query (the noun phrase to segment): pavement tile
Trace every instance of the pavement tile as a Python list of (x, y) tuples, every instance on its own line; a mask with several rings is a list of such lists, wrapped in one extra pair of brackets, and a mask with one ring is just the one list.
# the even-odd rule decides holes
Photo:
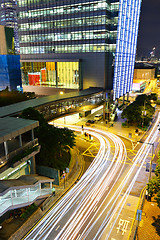
[[(137, 239), (139, 240), (143, 240), (147, 239), (148, 240), (160, 240), (160, 208), (158, 208), (157, 204), (153, 198), (151, 202), (149, 202), (146, 200), (145, 200), (143, 208), (142, 220), (139, 226), (138, 230), (138, 234)], [(155, 227), (155, 219), (157, 219), (158, 217), (159, 215), (159, 218), (158, 222)]]

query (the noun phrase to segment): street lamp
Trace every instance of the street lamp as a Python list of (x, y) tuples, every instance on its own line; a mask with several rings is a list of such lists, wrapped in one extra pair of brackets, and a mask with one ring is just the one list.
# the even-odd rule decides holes
[(144, 103), (144, 111), (142, 111), (142, 127), (144, 127), (144, 119), (146, 115), (145, 104), (145, 100)]
[(146, 142), (144, 142), (140, 140), (141, 141), (137, 141), (137, 142), (147, 144), (152, 145), (152, 155), (150, 163), (149, 174), (149, 182), (151, 178), (151, 176), (152, 165), (153, 157), (154, 147), (154, 143)]

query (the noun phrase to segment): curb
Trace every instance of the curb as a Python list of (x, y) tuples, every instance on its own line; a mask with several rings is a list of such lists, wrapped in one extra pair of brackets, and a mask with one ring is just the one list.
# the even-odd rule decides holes
[(144, 197), (146, 188), (146, 185), (142, 190), (140, 194), (138, 204), (137, 204), (133, 219), (130, 230), (127, 240), (137, 239), (136, 238), (138, 227), (138, 222), (135, 221), (137, 221), (136, 219), (137, 211), (138, 209), (142, 210), (144, 201)]

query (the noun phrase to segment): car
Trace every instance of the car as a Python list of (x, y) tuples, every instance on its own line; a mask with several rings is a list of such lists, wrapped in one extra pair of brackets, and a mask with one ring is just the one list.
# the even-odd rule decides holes
[(95, 115), (94, 120), (97, 121), (98, 121), (102, 119), (102, 114), (97, 114), (99, 115)]
[(95, 121), (93, 120), (88, 120), (85, 124), (86, 126), (90, 126), (90, 125), (95, 123)]

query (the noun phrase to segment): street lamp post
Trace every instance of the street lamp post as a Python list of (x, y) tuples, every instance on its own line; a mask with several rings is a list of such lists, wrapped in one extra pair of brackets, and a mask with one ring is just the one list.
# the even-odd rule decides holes
[(152, 155), (150, 163), (149, 176), (149, 182), (151, 179), (151, 175), (152, 167), (153, 155), (154, 147), (154, 143), (150, 143), (151, 146), (152, 144)]
[(150, 182), (151, 178), (152, 164), (153, 159), (154, 147), (154, 143), (147, 142), (139, 141), (137, 142), (142, 143), (152, 145), (152, 155), (150, 163), (149, 174), (149, 179), (148, 179)]
[(144, 127), (145, 119), (146, 114), (145, 105), (145, 100), (144, 103), (144, 111), (142, 111), (142, 127)]

